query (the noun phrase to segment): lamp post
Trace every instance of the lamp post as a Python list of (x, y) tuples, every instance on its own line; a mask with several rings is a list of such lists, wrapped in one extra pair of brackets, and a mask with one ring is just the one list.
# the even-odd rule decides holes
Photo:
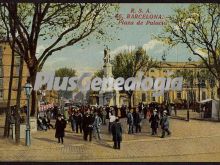
[[(169, 91), (167, 91), (166, 94), (166, 101), (165, 99), (165, 95), (164, 97), (164, 101), (167, 106), (169, 105)], [(162, 58), (163, 63), (167, 62), (166, 61), (166, 55), (167, 55), (165, 51), (164, 52), (161, 58)]]
[[(189, 95), (190, 81), (188, 81), (187, 86), (187, 121), (191, 120), (189, 118), (189, 107), (190, 109), (189, 105), (190, 93)], [(189, 63), (193, 60), (192, 59), (190, 56), (188, 59)], [(190, 76), (190, 78), (191, 78), (191, 77)]]
[(201, 76), (200, 78), (200, 73), (198, 71), (197, 76), (198, 82), (199, 94), (198, 100), (200, 103), (200, 90), (201, 84), (200, 80)]
[(187, 121), (191, 120), (189, 118), (189, 96), (190, 98), (189, 91), (189, 86), (190, 82), (188, 82), (187, 87)]
[(28, 81), (25, 85), (24, 90), (25, 88), (25, 92), (27, 99), (27, 115), (26, 130), (26, 146), (30, 146), (31, 141), (30, 136), (30, 119), (29, 121), (30, 116), (29, 109), (29, 105), (30, 97), (32, 89), (32, 86)]
[[(202, 85), (201, 80), (200, 72), (198, 72), (197, 75), (198, 82), (199, 94), (198, 101), (200, 102), (201, 101), (200, 93), (201, 83)], [(199, 112), (201, 116), (202, 119), (201, 107), (201, 103), (200, 103), (199, 104)]]

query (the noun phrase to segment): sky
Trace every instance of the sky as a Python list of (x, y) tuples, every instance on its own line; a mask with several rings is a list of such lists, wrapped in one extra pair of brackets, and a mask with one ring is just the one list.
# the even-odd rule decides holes
[[(102, 41), (100, 45), (95, 40), (90, 40), (90, 44), (86, 47), (82, 47), (78, 44), (73, 45), (53, 54), (46, 62), (43, 68), (43, 71), (53, 71), (62, 67), (66, 67), (76, 69), (78, 76), (85, 72), (94, 72), (99, 69), (102, 68), (103, 64), (104, 50), (106, 44), (110, 50), (111, 59), (116, 54), (121, 51), (128, 50), (133, 50), (138, 47), (143, 47), (147, 52), (150, 56), (160, 61), (164, 51), (167, 53), (166, 61), (187, 61), (188, 57), (192, 56), (191, 52), (183, 45), (178, 46), (172, 49), (168, 50), (166, 46), (157, 40), (153, 39), (153, 36), (158, 34), (162, 31), (163, 25), (123, 25), (119, 24), (120, 28), (116, 33), (115, 39), (111, 42), (106, 42)], [(119, 4), (120, 8), (119, 13), (123, 15), (127, 15), (132, 9), (145, 11), (149, 10), (151, 14), (160, 14), (165, 17), (173, 14), (173, 8), (178, 7), (186, 7), (190, 4), (176, 4), (178, 3), (170, 4), (153, 4), (149, 3), (141, 4)], [(40, 41), (38, 45), (37, 52), (40, 53), (50, 44), (45, 41)], [(194, 57), (193, 60), (197, 60)], [(108, 32), (111, 33), (111, 31)]]

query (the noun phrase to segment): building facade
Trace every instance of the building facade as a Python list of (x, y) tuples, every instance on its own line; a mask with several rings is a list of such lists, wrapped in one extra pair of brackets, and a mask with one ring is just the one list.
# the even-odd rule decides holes
[(173, 91), (169, 90), (164, 92), (164, 95), (158, 97), (154, 97), (153, 94), (154, 91), (149, 91), (145, 92), (139, 91), (135, 91), (134, 98), (134, 105), (136, 105), (140, 102), (151, 103), (151, 102), (155, 102), (162, 103), (168, 101), (171, 103), (181, 103), (184, 101), (188, 100), (191, 102), (197, 102), (202, 100), (211, 99), (216, 99), (217, 97), (217, 86), (214, 84), (210, 83), (211, 79), (207, 76), (203, 76), (203, 78), (199, 78), (198, 75), (203, 75), (205, 70), (207, 70), (199, 61), (197, 62), (161, 62), (159, 67), (157, 68), (153, 68), (148, 71), (146, 75), (148, 77), (156, 78), (159, 77), (166, 77), (166, 78), (174, 76), (179, 72), (183, 72), (183, 70), (187, 70), (192, 73), (191, 74), (191, 78), (193, 83), (190, 83), (185, 77), (183, 80), (183, 86), (182, 91)]
[[(198, 74), (203, 75), (203, 71), (208, 69), (201, 65), (201, 62), (167, 62), (163, 61), (165, 62), (160, 62), (159, 67), (150, 69), (146, 74), (145, 77), (157, 78), (158, 77), (172, 78), (176, 77), (175, 75), (179, 72), (183, 72), (183, 70), (187, 70), (192, 73), (191, 74), (192, 81), (191, 85), (185, 77), (183, 81), (183, 86), (181, 91), (174, 91), (170, 90), (168, 91), (164, 91), (164, 94), (160, 96), (156, 97), (153, 96), (153, 90), (145, 91), (134, 91), (133, 97), (132, 100), (134, 106), (136, 106), (141, 102), (148, 104), (152, 102), (163, 103), (179, 103), (181, 104), (189, 100), (190, 103), (196, 102), (208, 99), (217, 99), (217, 86), (210, 83), (211, 82), (209, 77), (207, 76), (202, 78), (198, 78)], [(127, 95), (124, 93), (120, 92), (120, 94), (117, 106), (126, 105), (129, 103)], [(94, 91), (90, 96), (90, 103), (93, 104), (99, 104), (98, 97), (97, 95)]]
[[(12, 52), (12, 51), (9, 44), (6, 42), (2, 41), (1, 43), (0, 41), (0, 109), (4, 109), (7, 107), (9, 88), (10, 72), (11, 68)], [(20, 60), (20, 56), (19, 56), (15, 54), (14, 63), (14, 70), (12, 87), (11, 96), (11, 106), (14, 105), (16, 105), (17, 91), (19, 76)], [(22, 82), (22, 86), (24, 86), (29, 75), (29, 73), (25, 62), (24, 61), (23, 69)], [(26, 103), (26, 96), (24, 91), (22, 88), (21, 97), (21, 106), (25, 105)]]

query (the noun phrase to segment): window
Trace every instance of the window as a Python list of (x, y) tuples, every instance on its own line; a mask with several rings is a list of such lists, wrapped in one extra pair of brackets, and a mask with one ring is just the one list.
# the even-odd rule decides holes
[(151, 72), (154, 72), (154, 69), (151, 69)]
[(3, 90), (1, 88), (0, 93), (0, 99), (3, 99)]
[(156, 101), (155, 97), (153, 96), (153, 92), (151, 95), (151, 99), (152, 101)]
[(215, 95), (214, 91), (211, 91), (211, 98), (214, 99), (214, 95)]
[(203, 78), (201, 81), (201, 88), (205, 88), (206, 86), (205, 80)]
[(164, 101), (168, 101), (169, 97), (168, 99), (168, 92), (166, 92), (168, 91), (164, 92)]
[(177, 98), (180, 99), (181, 99), (181, 95), (182, 93), (181, 92), (177, 92)]
[(146, 101), (146, 93), (142, 93), (142, 101)]
[(206, 98), (206, 92), (204, 90), (202, 93), (202, 100), (205, 100)]
[(0, 88), (3, 88), (3, 79), (1, 77), (0, 82)]
[(155, 97), (152, 97), (152, 101), (156, 101)]

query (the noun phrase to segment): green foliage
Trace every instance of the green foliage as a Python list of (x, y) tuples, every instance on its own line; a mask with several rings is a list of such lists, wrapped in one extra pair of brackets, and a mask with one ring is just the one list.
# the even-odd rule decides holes
[(214, 76), (219, 79), (220, 75), (220, 70), (218, 69), (220, 66), (219, 60), (220, 56), (220, 38), (219, 40), (220, 32), (220, 4), (214, 3), (210, 4), (192, 4), (186, 8), (178, 8), (174, 9), (175, 14), (168, 17), (167, 20), (167, 25), (163, 28), (163, 33), (159, 34), (156, 38), (171, 46), (172, 47), (178, 44), (182, 44), (186, 46), (192, 53), (192, 55), (199, 56), (210, 72)]
[(172, 78), (179, 77), (183, 77), (184, 82), (188, 84), (189, 82), (191, 86), (192, 86), (194, 82), (193, 81), (196, 76), (197, 75), (193, 75), (195, 74), (192, 70), (188, 69), (183, 69), (181, 70), (176, 70), (175, 72), (172, 76)]
[(75, 70), (71, 68), (63, 67), (65, 68), (61, 68), (55, 71), (55, 76), (60, 77), (72, 77), (76, 76), (76, 70)]
[(156, 61), (147, 54), (146, 51), (141, 48), (139, 48), (135, 51), (129, 52), (130, 51), (125, 51), (115, 56), (113, 62), (112, 60), (113, 68), (113, 74), (115, 78), (120, 77), (122, 77), (126, 79), (130, 77), (135, 77), (138, 72), (138, 71), (142, 71), (145, 73), (151, 68), (156, 67), (158, 64), (158, 62)]
[(102, 78), (104, 74), (104, 70), (102, 69), (100, 69), (94, 73), (94, 77), (98, 77)]
[[(107, 29), (113, 32), (117, 29), (117, 22), (112, 19), (118, 10), (118, 4), (102, 3), (17, 3), (0, 3), (0, 22), (2, 26), (0, 28), (0, 37), (10, 38), (16, 41), (17, 47), (17, 52), (25, 56), (25, 60), (29, 69), (40, 71), (48, 57), (52, 55), (54, 52), (62, 50), (66, 47), (71, 46), (77, 43), (80, 46), (84, 46), (89, 43), (90, 35), (93, 35), (92, 39), (96, 38), (96, 41), (112, 41), (115, 37), (112, 32), (111, 35), (107, 34)], [(42, 54), (38, 55), (39, 58), (36, 57), (36, 49), (40, 40), (46, 40), (51, 44), (46, 48)], [(17, 33), (17, 38), (12, 37), (13, 22), (15, 22), (15, 29)]]
[[(61, 77), (61, 81), (62, 81), (62, 77), (72, 77), (76, 76), (76, 70), (72, 69), (73, 68), (69, 68), (63, 67), (65, 68), (61, 68), (55, 71), (55, 76), (57, 77)], [(72, 96), (73, 91), (58, 91), (58, 93), (60, 97), (64, 97), (68, 99), (73, 97)]]
[[(145, 50), (142, 48), (138, 48), (137, 50), (133, 51), (125, 51), (116, 55), (113, 60), (112, 62), (113, 68), (113, 70), (112, 70), (114, 78), (122, 77), (125, 79), (129, 78), (130, 77), (136, 77), (137, 73), (140, 71), (144, 72), (145, 74), (150, 69), (158, 66), (158, 62), (153, 59), (154, 58), (149, 57)], [(129, 98), (129, 107), (132, 107), (132, 103), (131, 98), (132, 100), (133, 91), (125, 91)]]
[(199, 81), (203, 81), (201, 80), (207, 81), (212, 88), (217, 84), (213, 84), (215, 81), (216, 80), (214, 76), (210, 72), (208, 69), (200, 69), (199, 71), (199, 75), (197, 70), (196, 72), (190, 69), (181, 69), (183, 70), (179, 70), (175, 72), (172, 76), (173, 78), (178, 77), (183, 77), (185, 83), (190, 85), (192, 87), (195, 82), (196, 78), (198, 82)]

